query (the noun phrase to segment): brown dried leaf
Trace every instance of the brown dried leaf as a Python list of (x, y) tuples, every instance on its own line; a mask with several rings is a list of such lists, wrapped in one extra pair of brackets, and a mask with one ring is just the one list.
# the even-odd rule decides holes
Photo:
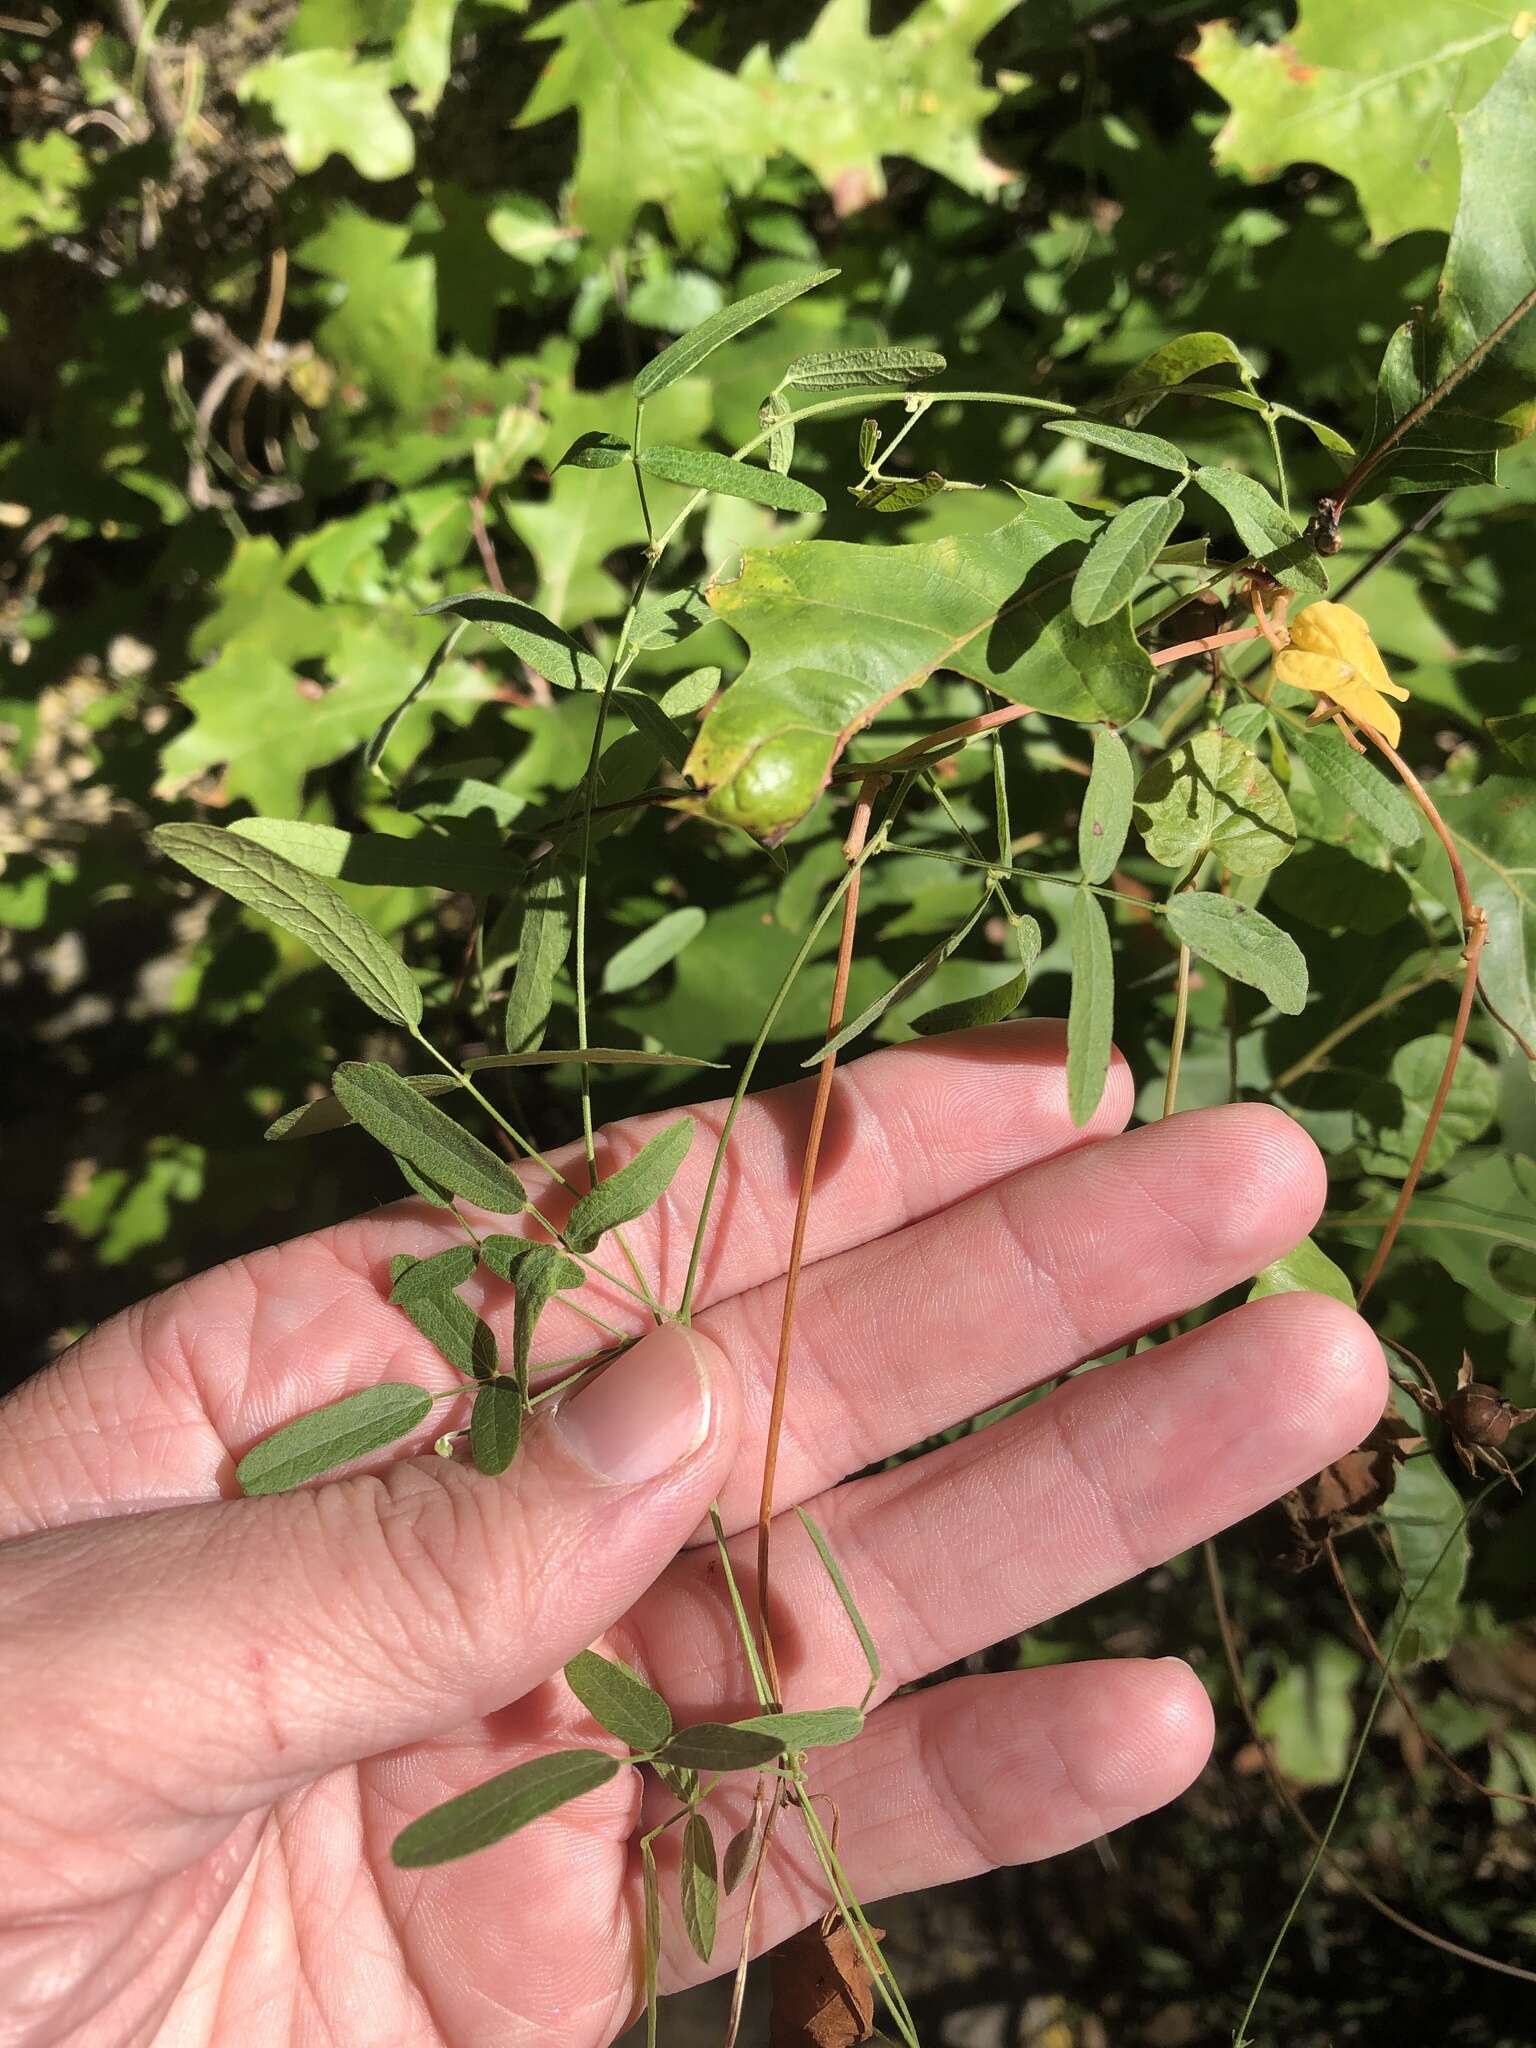
[[(770, 2048), (855, 2048), (872, 2037), (875, 2001), (872, 1981), (847, 1923), (835, 1913), (780, 1944), (770, 1955), (772, 1992)], [(883, 1930), (871, 1930), (878, 1941)]]
[(1282, 1505), (1292, 1536), (1292, 1548), (1284, 1561), (1299, 1571), (1313, 1563), (1329, 1539), (1335, 1540), (1364, 1525), (1392, 1494), (1399, 1462), (1423, 1440), (1394, 1413), (1386, 1413), (1363, 1444), (1284, 1497)]

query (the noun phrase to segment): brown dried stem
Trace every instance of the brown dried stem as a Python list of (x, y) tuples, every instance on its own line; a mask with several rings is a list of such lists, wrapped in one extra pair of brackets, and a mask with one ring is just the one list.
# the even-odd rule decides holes
[[(763, 1663), (775, 1701), (782, 1705), (782, 1690), (773, 1646), (769, 1609), (771, 1529), (777, 1461), (782, 1432), (796, 1301), (809, 1213), (837, 1055), (831, 1051), (821, 1063), (802, 1163), (801, 1178), (786, 1275), (773, 1393), (767, 1428), (758, 1521), (757, 1551), (759, 1635)], [(842, 1024), (855, 937), (861, 870), (856, 864), (845, 896), (834, 986), (828, 1012), (828, 1037), (834, 1037)], [(852, 825), (843, 849), (849, 864), (857, 863), (865, 844), (878, 777), (864, 782), (856, 802)]]

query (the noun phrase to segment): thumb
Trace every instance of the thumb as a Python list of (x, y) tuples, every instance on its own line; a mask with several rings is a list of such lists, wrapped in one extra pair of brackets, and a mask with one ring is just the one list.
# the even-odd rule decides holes
[(737, 1422), (733, 1380), (721, 1350), (699, 1333), (670, 1324), (651, 1332), (616, 1364), (531, 1427), (512, 1470), (497, 1479), (429, 1457), (296, 1493), (164, 1511), (42, 1534), (0, 1548), (0, 1722), (8, 1731), (6, 1769), (40, 1820), (67, 1809), (74, 1829), (106, 1833), (167, 1817), (240, 1813), (328, 1769), (450, 1730), (513, 1700), (552, 1674), (627, 1610), (698, 1527), (730, 1464)]

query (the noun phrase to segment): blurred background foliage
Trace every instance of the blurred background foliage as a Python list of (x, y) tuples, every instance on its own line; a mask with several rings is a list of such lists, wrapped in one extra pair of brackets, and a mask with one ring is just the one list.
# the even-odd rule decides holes
[[(1090, 401), (1159, 344), (1197, 328), (1234, 336), (1271, 396), (1323, 423), (1288, 443), (1299, 498), (1338, 479), (1326, 432), (1366, 443), (1387, 339), (1433, 296), (1462, 185), (1462, 117), (1529, 51), (1530, 13), (1470, 0), (1265, 0), (1205, 26), (1181, 0), (789, 0), (747, 9), (658, 0), (279, 0), (125, 0), (0, 17), (0, 861), (8, 1375), (23, 1374), (93, 1321), (187, 1271), (395, 1194), (388, 1163), (355, 1133), (303, 1151), (262, 1140), (273, 1115), (321, 1089), (336, 1060), (399, 1050), (299, 948), (158, 860), (146, 834), (165, 818), (268, 815), (410, 843), (343, 876), (349, 900), (407, 950), (448, 1047), (483, 1051), (509, 949), (495, 920), (468, 974), (480, 891), (582, 776), (594, 712), (474, 634), (394, 731), (383, 761), (396, 801), (357, 758), (442, 636), (420, 606), (498, 581), (601, 650), (611, 640), (644, 534), (630, 493), (552, 464), (579, 433), (628, 429), (627, 382), (656, 349), (730, 299), (824, 261), (841, 273), (652, 402), (654, 437), (734, 447), (792, 354), (890, 339), (942, 349), (952, 382)], [(1219, 1761), (1178, 1809), (1070, 1858), (887, 1910), (898, 1968), (930, 2037), (962, 2047), (1224, 2043), (1305, 1859), (1305, 1840), (1270, 1792), (1232, 1701), (1200, 1560), (1187, 1557), (1033, 1636), (998, 1647), (991, 1663), (1169, 1650), (1192, 1656), (1223, 1711)], [(1443, 876), (1396, 862), (1346, 813), (1292, 796), (1304, 842), (1264, 900), (1307, 951), (1314, 1000), (1293, 1020), (1208, 977), (1194, 989), (1182, 1104), (1243, 1092), (1283, 1100), (1328, 1154), (1336, 1198), (1320, 1241), (1354, 1271), (1421, 1129), (1455, 999)], [(1357, 1879), (1452, 1940), (1536, 1968), (1529, 1796), (1536, 1793), (1533, 1509), (1504, 1487), (1456, 1550), (1417, 1665), (1376, 1722), (1338, 1843)], [(1501, 483), (1460, 490), (1354, 597), (1413, 699), (1404, 746), (1454, 819), (1494, 926), (1503, 1000), (1531, 1036), (1536, 812), (1530, 797), (1536, 462), (1527, 443), (1504, 456)], [(745, 839), (649, 810), (605, 830), (593, 879), (596, 958), (610, 962), (601, 1040), (739, 1060), (838, 863), (839, 820), (822, 806), (776, 861)], [(1379, 1313), (1449, 1389), (1462, 1351), (1516, 1403), (1536, 1399), (1536, 1114), (1525, 1060), (1479, 1021), (1441, 1148)], [(1528, 1989), (1418, 1941), (1325, 1872), (1280, 1963), (1261, 2039), (1378, 2042), (1392, 2025), (1485, 2048), (1533, 2039)], [(1228, 1592), (1261, 1725), (1308, 1816), (1325, 1818), (1375, 1677), (1330, 1577), (1285, 1575), (1278, 1517), (1227, 1545)], [(1103, 505), (1104, 452), (988, 409), (933, 411), (918, 464), (987, 488), (928, 499), (879, 536), (912, 541), (995, 526), (1017, 484)], [(869, 869), (853, 1006), (877, 995), (971, 907), (974, 882), (895, 857)], [(796, 465), (830, 500), (819, 523), (718, 499), (688, 533), (691, 576), (785, 530), (864, 539), (852, 418), (803, 433)], [(1016, 851), (1070, 861), (1087, 752), (1076, 729), (1032, 721), (1011, 775)], [(1172, 1002), (1167, 950), (1151, 921), (1121, 921), (1118, 1033), (1157, 1114)], [(1434, 1456), (1348, 1552), (1352, 1583), (1380, 1626), (1411, 1531), (1452, 1527), (1463, 1497)], [(1157, 420), (1197, 460), (1267, 471), (1263, 423), (1239, 405), (1177, 400)], [(782, 1078), (821, 1040), (832, 939), (780, 1015), (763, 1075)], [(879, 752), (978, 707), (971, 685), (934, 683), (880, 722)], [(707, 662), (738, 672), (742, 644), (717, 621), (641, 662), (652, 686)], [(918, 1008), (995, 982), (1008, 934), (989, 924), (934, 978)], [(573, 1073), (556, 1067), (518, 1089), (523, 1120), (546, 1142), (572, 1128)], [(1345, 576), (1427, 502), (1378, 497), (1349, 521)], [(1066, 936), (1046, 891), (1032, 1009), (1065, 1013)], [(672, 1071), (602, 1083), (599, 1109), (689, 1097)], [(949, 795), (967, 818), (981, 754), (956, 762)], [(1157, 745), (1178, 727), (1170, 695), (1136, 737)], [(1536, 219), (1513, 153), (1511, 218)], [(1319, 1041), (1388, 996), (1333, 1052)]]

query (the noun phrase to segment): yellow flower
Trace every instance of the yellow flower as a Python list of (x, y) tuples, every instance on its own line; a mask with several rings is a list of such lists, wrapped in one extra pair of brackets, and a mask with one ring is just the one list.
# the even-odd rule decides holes
[(1307, 607), (1290, 629), (1290, 645), (1274, 659), (1274, 672), (1281, 682), (1326, 698), (1348, 716), (1374, 729), (1395, 748), (1402, 737), (1399, 714), (1385, 699), (1389, 696), (1406, 702), (1411, 694), (1391, 681), (1365, 620), (1349, 606), (1320, 600)]

